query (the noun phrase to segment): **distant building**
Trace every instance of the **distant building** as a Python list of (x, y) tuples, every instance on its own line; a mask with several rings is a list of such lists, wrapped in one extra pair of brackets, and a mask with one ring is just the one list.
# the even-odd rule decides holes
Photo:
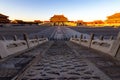
[(89, 22), (84, 22), (86, 26), (93, 27), (103, 27), (105, 23), (103, 22), (105, 21), (100, 20), (97, 20)]
[(11, 22), (10, 21), (8, 18), (8, 16), (1, 14), (0, 15), (0, 25), (2, 23), (3, 24)]
[(17, 20), (16, 19), (10, 22), (13, 24), (31, 24), (29, 25), (33, 24), (37, 24), (39, 23), (34, 21), (33, 23), (33, 21), (29, 21)]
[(43, 23), (43, 21), (38, 20), (34, 20), (34, 23), (39, 24)]
[(106, 23), (107, 24), (111, 26), (120, 26), (120, 13), (116, 13), (112, 15), (107, 17), (107, 20), (105, 21)]
[(77, 22), (76, 20), (77, 26), (85, 25), (85, 22), (82, 20), (78, 20)]
[(50, 21), (43, 21), (43, 23), (50, 23)]
[(54, 16), (50, 18), (50, 23), (51, 21), (52, 25), (57, 26), (61, 26), (66, 25), (63, 23), (68, 22), (68, 19), (63, 15), (54, 15)]
[(16, 24), (24, 24), (24, 21), (22, 20), (18, 20), (14, 19), (16, 20), (11, 21), (11, 23)]

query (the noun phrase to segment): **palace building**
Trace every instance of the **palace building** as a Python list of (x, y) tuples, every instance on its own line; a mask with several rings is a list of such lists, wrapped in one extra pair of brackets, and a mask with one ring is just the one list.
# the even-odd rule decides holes
[(107, 20), (105, 21), (106, 23), (107, 24), (111, 26), (120, 26), (120, 13), (116, 13), (112, 15), (107, 17)]
[(10, 21), (8, 18), (8, 16), (1, 14), (0, 15), (0, 23), (9, 23)]
[(11, 23), (16, 24), (23, 24), (25, 22), (22, 20), (18, 20), (14, 19), (16, 20), (11, 21)]
[(52, 25), (57, 26), (64, 26), (66, 21), (67, 23), (68, 21), (68, 19), (63, 15), (54, 15), (54, 16), (50, 18), (50, 21)]

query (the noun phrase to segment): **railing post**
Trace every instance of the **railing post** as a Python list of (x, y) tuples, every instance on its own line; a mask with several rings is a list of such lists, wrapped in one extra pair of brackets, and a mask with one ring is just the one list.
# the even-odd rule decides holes
[(35, 39), (37, 40), (39, 46), (39, 39), (38, 35), (35, 35)]
[(75, 38), (77, 38), (77, 35), (75, 35)]
[(1, 39), (4, 41), (7, 39), (5, 37), (1, 35)]
[(7, 56), (10, 52), (8, 52), (6, 45), (4, 42), (5, 41), (0, 41), (0, 58), (3, 58)]
[(83, 34), (80, 35), (80, 39), (79, 43), (81, 44), (81, 40), (83, 39)]
[(99, 39), (102, 40), (105, 38), (101, 35)]
[(88, 42), (88, 48), (92, 47), (91, 46), (92, 41), (94, 38), (94, 34), (92, 33)]
[(28, 49), (29, 47), (30, 49), (30, 44), (28, 35), (25, 33), (23, 35), (23, 39), (26, 41)]
[(14, 35), (13, 38), (14, 41), (17, 41), (18, 39), (16, 35)]
[(118, 59), (120, 58), (120, 33), (119, 31), (117, 39), (115, 40), (112, 47), (111, 48), (111, 54)]
[(110, 36), (110, 40), (113, 40), (115, 38), (112, 36)]

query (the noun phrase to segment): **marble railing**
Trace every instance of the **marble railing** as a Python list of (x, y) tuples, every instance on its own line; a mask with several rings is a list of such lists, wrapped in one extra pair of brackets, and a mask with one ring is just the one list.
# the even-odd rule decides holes
[(104, 40), (103, 37), (100, 37), (100, 39), (94, 39), (94, 35), (93, 33), (89, 39), (84, 39), (82, 38), (83, 34), (82, 34), (80, 38), (72, 38), (69, 40), (80, 45), (90, 48), (103, 52), (108, 54), (120, 60), (120, 31), (116, 40), (110, 39), (108, 40)]
[(42, 38), (30, 39), (29, 40), (27, 36), (25, 36), (25, 40), (14, 40), (16, 41), (12, 40), (0, 40), (0, 57), (3, 58), (16, 53), (21, 52), (34, 47), (43, 43), (47, 42), (49, 40), (46, 38)]

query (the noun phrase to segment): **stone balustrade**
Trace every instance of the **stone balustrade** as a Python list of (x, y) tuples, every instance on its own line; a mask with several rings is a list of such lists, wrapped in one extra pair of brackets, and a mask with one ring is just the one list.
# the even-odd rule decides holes
[(94, 35), (93, 33), (89, 39), (84, 39), (82, 38), (83, 34), (79, 37), (81, 38), (73, 38), (73, 37), (69, 40), (80, 45), (90, 48), (103, 52), (108, 54), (118, 59), (119, 61), (120, 59), (120, 31), (116, 40), (111, 39), (111, 38), (108, 40), (104, 40), (103, 38), (105, 37), (101, 36), (100, 37), (99, 39), (94, 39)]
[(25, 37), (24, 40), (17, 40), (17, 38), (13, 40), (0, 40), (0, 58), (3, 58), (16, 53), (21, 52), (30, 48), (32, 48), (40, 44), (47, 42), (49, 40), (46, 38), (42, 38), (30, 39), (26, 36), (28, 35), (24, 36)]

